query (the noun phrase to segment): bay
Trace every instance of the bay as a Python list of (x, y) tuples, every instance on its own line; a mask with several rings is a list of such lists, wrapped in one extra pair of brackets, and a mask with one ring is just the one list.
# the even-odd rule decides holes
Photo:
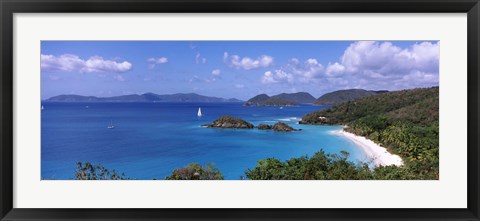
[[(303, 115), (327, 107), (307, 105), (284, 107), (246, 107), (239, 103), (192, 103), (188, 102), (176, 103), (66, 103), (43, 102), (44, 109), (41, 114), (41, 178), (51, 180), (66, 180), (74, 178), (76, 162), (88, 162), (102, 165), (109, 169), (125, 173), (127, 177), (140, 180), (163, 179), (175, 169), (193, 162), (202, 164), (213, 163), (222, 173), (226, 179), (239, 180), (247, 168), (253, 168), (258, 160), (273, 157), (283, 161), (293, 157), (310, 156), (321, 149), (328, 153), (338, 153), (342, 150), (349, 152), (351, 162), (366, 162), (370, 160), (354, 143), (343, 137), (332, 135), (331, 131), (340, 129), (340, 126), (318, 126), (297, 124)], [(302, 131), (286, 133), (253, 129), (229, 129), (205, 128), (200, 126), (213, 121), (223, 115), (228, 115), (241, 118), (255, 125), (262, 123), (273, 124), (280, 121)], [(197, 117), (198, 107), (202, 108), (203, 117)], [(106, 127), (111, 123), (116, 126), (113, 130)]]

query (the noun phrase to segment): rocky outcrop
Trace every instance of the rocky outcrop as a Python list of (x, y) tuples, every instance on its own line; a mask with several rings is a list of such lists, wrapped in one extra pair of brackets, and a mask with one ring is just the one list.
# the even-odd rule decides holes
[(288, 132), (297, 131), (297, 130), (284, 123), (280, 122), (275, 123), (271, 128), (274, 131), (284, 132)]
[(264, 124), (260, 124), (256, 127), (252, 124), (242, 119), (230, 116), (222, 116), (211, 123), (209, 124), (202, 125), (202, 126), (210, 128), (222, 128), (245, 129), (251, 129), (255, 128), (259, 130), (271, 130), (281, 132), (285, 132), (300, 131), (296, 129), (295, 129), (284, 123), (280, 122), (278, 122), (273, 125)]
[(230, 128), (245, 129), (249, 129), (254, 128), (254, 125), (242, 119), (234, 117), (228, 116), (223, 116), (209, 124), (202, 125), (211, 128)]
[(267, 124), (259, 124), (256, 128), (260, 130), (271, 130), (272, 128), (272, 126)]

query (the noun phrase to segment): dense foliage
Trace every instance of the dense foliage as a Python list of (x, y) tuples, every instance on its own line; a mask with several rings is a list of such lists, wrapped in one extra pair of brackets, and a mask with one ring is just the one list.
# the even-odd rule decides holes
[(434, 88), (406, 90), (384, 93), (349, 102), (330, 108), (318, 111), (305, 115), (302, 119), (300, 123), (305, 124), (324, 124), (333, 125), (337, 124), (348, 125), (345, 130), (368, 138), (385, 147), (390, 151), (401, 156), (405, 163), (407, 168), (415, 175), (415, 179), (439, 179), (439, 87), (432, 87)]
[(224, 178), (220, 171), (211, 164), (210, 163), (206, 164), (203, 168), (200, 164), (196, 163), (191, 163), (186, 166), (178, 169), (174, 170), (171, 175), (166, 177), (165, 179), (168, 180), (223, 180)]
[(247, 106), (289, 106), (296, 105), (302, 103), (313, 103), (315, 100), (315, 96), (314, 98), (311, 94), (304, 92), (299, 92), (295, 93), (282, 93), (277, 95), (271, 96), (271, 97), (265, 94), (261, 94), (254, 97), (248, 100), (244, 105)]
[(379, 166), (371, 170), (367, 164), (355, 164), (347, 159), (349, 155), (346, 151), (341, 151), (340, 154), (326, 154), (322, 149), (309, 158), (305, 156), (303, 157), (295, 158), (282, 162), (274, 158), (270, 158), (258, 161), (256, 167), (245, 171), (247, 177), (252, 180), (406, 180), (415, 178), (414, 174), (406, 167), (386, 166)]
[(347, 90), (341, 90), (328, 93), (325, 94), (320, 97), (316, 100), (315, 100), (314, 104), (318, 105), (333, 106), (350, 101), (351, 101), (368, 96), (374, 95), (380, 92), (373, 91), (369, 91), (361, 89), (349, 89)]
[[(196, 163), (191, 163), (186, 166), (178, 169), (175, 169), (170, 176), (165, 177), (166, 180), (223, 180), (224, 178), (220, 171), (210, 163), (208, 163), (203, 167)], [(114, 170), (110, 171), (101, 165), (94, 165), (88, 162), (84, 163), (78, 161), (76, 165), (75, 176), (75, 180), (129, 180), (124, 173), (120, 174)]]
[(306, 92), (299, 92), (295, 93), (282, 93), (271, 97), (274, 98), (279, 98), (291, 101), (297, 103), (312, 103), (315, 101), (315, 97), (314, 97), (310, 94)]
[(260, 102), (255, 105), (259, 106), (291, 106), (298, 105), (298, 103), (296, 102), (281, 98), (277, 97), (272, 97), (264, 101)]
[(104, 167), (100, 165), (94, 165), (88, 162), (84, 163), (80, 162), (77, 162), (75, 173), (75, 179), (78, 180), (124, 180), (128, 179), (125, 175), (124, 173), (120, 174), (114, 170), (110, 171)]
[(249, 102), (253, 104), (257, 103), (262, 102), (270, 98), (271, 97), (266, 94), (260, 94), (258, 95), (257, 95), (247, 101), (248, 104)]
[(208, 124), (202, 125), (207, 127), (222, 128), (238, 128), (249, 129), (254, 128), (254, 125), (240, 118), (230, 116), (224, 115), (226, 116), (222, 116), (214, 121), (210, 124)]

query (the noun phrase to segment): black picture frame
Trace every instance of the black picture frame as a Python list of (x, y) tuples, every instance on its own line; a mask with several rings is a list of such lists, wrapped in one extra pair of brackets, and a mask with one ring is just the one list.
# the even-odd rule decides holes
[[(1, 83), (0, 154), (0, 214), (1, 220), (145, 220), (215, 220), (311, 220), (315, 219), (356, 220), (480, 220), (479, 209), (479, 137), (479, 76), (479, 23), (480, 6), (478, 0), (338, 0), (249, 0), (105, 0), (68, 1), (64, 0), (0, 0), (1, 21), (0, 62), (1, 72), (0, 79)], [(171, 13), (175, 12), (214, 13), (325, 13), (467, 13), (468, 25), (468, 165), (468, 204), (466, 209), (297, 209), (103, 209), (21, 209), (13, 208), (13, 114), (13, 13), (86, 13)]]

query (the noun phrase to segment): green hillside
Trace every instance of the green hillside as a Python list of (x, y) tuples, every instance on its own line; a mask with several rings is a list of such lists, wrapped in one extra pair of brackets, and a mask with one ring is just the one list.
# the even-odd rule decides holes
[(438, 179), (439, 173), (439, 87), (406, 90), (384, 93), (372, 96), (365, 97), (357, 100), (344, 103), (334, 107), (310, 113), (304, 116), (300, 122), (302, 124), (335, 125), (347, 125), (345, 130), (368, 138), (386, 147), (389, 151), (400, 155), (404, 161), (408, 170), (415, 174), (417, 179)]
[(287, 94), (289, 93), (284, 93), (273, 96), (271, 97), (274, 98), (279, 98), (291, 101), (297, 103), (313, 103), (315, 100), (315, 96), (314, 98), (311, 94), (304, 92), (296, 92), (298, 93), (293, 93)]
[(350, 101), (351, 101), (368, 96), (375, 95), (379, 93), (383, 93), (386, 91), (369, 91), (361, 89), (350, 89), (346, 90), (340, 90), (325, 94), (318, 98), (314, 103), (316, 105), (333, 106)]
[(265, 94), (256, 95), (256, 96), (248, 100), (244, 105), (245, 106), (290, 106), (297, 105), (303, 103), (312, 103), (316, 100), (313, 96), (308, 93), (304, 92), (299, 92), (295, 93), (284, 93), (272, 96), (271, 97)]
[(257, 106), (291, 106), (298, 105), (298, 103), (293, 101), (288, 100), (276, 97), (272, 97), (264, 101), (260, 104)]

